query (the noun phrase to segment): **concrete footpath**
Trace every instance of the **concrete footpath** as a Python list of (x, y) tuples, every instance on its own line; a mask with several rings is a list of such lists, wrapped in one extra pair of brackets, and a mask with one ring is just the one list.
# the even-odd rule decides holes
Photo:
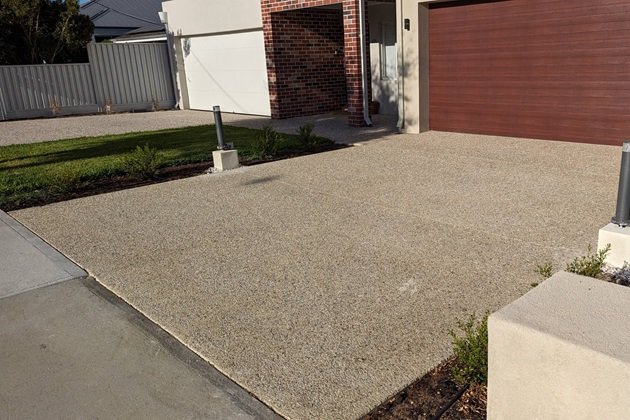
[(277, 419), (277, 415), (172, 337), (110, 292), (65, 257), (4, 213), (0, 212), (0, 303), (0, 419), (132, 418), (137, 419)]
[(5, 213), (0, 210), (0, 299), (52, 284), (76, 278), (86, 277), (87, 273), (48, 244)]

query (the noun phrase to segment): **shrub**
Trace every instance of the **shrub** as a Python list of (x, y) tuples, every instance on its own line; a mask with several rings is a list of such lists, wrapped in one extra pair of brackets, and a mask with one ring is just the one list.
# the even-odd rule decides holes
[(553, 263), (551, 261), (547, 261), (537, 266), (536, 271), (536, 272), (542, 276), (546, 279), (551, 277), (553, 275), (554, 267)]
[(51, 172), (48, 178), (49, 185), (47, 191), (53, 194), (63, 194), (78, 189), (82, 184), (82, 179), (80, 170), (76, 167), (71, 165), (61, 165)]
[(312, 151), (316, 149), (324, 143), (323, 139), (313, 134), (314, 126), (312, 123), (306, 123), (298, 128), (296, 131), (298, 140), (303, 147), (307, 150)]
[(266, 124), (262, 129), (256, 140), (254, 147), (255, 156), (260, 159), (270, 159), (276, 156), (278, 145), (281, 139), (280, 135), (270, 124)]
[(463, 386), (486, 385), (488, 372), (488, 314), (479, 322), (473, 313), (466, 322), (458, 321), (458, 328), (464, 333), (461, 337), (453, 331), (449, 333), (452, 338), (453, 349), (456, 359), (452, 369), (453, 378), (458, 385)]
[(135, 150), (122, 158), (121, 161), (124, 171), (131, 176), (142, 178), (154, 178), (157, 174), (159, 168), (163, 160), (157, 149), (150, 147), (147, 143), (143, 147), (137, 146)]
[(589, 277), (598, 278), (602, 277), (605, 260), (611, 249), (611, 245), (609, 243), (605, 248), (593, 253), (591, 245), (588, 246), (587, 255), (581, 257), (577, 257), (571, 262), (567, 264), (566, 271), (577, 274)]

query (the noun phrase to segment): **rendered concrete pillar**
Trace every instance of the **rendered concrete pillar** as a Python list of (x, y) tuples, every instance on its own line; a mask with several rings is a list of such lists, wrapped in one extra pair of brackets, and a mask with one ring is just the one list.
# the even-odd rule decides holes
[(630, 407), (628, 392), (630, 380), (630, 288), (561, 271), (524, 296), (492, 315), (489, 320), (489, 355), (488, 420), (572, 419), (576, 420), (599, 419), (616, 420), (629, 419)]
[(598, 249), (603, 249), (609, 244), (611, 245), (611, 249), (606, 259), (606, 263), (614, 267), (620, 268), (623, 267), (625, 262), (630, 262), (630, 227), (623, 228), (615, 224), (612, 223), (599, 230)]

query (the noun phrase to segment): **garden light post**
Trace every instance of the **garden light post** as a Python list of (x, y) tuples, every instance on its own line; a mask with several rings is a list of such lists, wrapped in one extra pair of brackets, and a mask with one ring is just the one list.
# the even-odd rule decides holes
[(612, 220), (613, 223), (619, 226), (624, 227), (630, 226), (630, 141), (623, 143), (621, 166), (616, 211), (615, 215)]
[(619, 185), (616, 208), (616, 212), (612, 220), (612, 222), (600, 229), (598, 240), (598, 250), (609, 249), (605, 262), (609, 266), (615, 268), (624, 268), (630, 261), (630, 153), (630, 140), (623, 144)]
[(225, 146), (223, 126), (220, 106), (217, 105), (213, 106), (214, 119), (218, 144), (217, 150), (224, 150)]
[(225, 142), (223, 126), (220, 106), (216, 105), (213, 108), (214, 119), (217, 139), (218, 143), (217, 150), (212, 152), (214, 169), (215, 172), (221, 172), (233, 169), (238, 168), (239, 164), (237, 151), (233, 149), (233, 144)]

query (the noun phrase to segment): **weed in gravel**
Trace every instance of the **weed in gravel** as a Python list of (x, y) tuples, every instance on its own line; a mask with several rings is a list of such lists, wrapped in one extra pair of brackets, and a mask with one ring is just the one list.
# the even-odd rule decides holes
[(603, 270), (605, 266), (605, 260), (611, 249), (611, 245), (609, 243), (605, 248), (601, 249), (594, 253), (591, 245), (588, 246), (587, 253), (585, 256), (577, 257), (574, 260), (567, 264), (566, 271), (580, 275), (601, 279), (603, 274)]
[(455, 363), (452, 369), (453, 378), (458, 385), (486, 385), (488, 372), (488, 314), (479, 321), (474, 314), (469, 317), (467, 321), (458, 321), (458, 327), (464, 335), (458, 335), (454, 330), (449, 332), (452, 338), (453, 350), (456, 357)]
[(554, 267), (553, 262), (549, 261), (539, 264), (536, 268), (536, 272), (546, 279), (551, 277), (553, 275)]

